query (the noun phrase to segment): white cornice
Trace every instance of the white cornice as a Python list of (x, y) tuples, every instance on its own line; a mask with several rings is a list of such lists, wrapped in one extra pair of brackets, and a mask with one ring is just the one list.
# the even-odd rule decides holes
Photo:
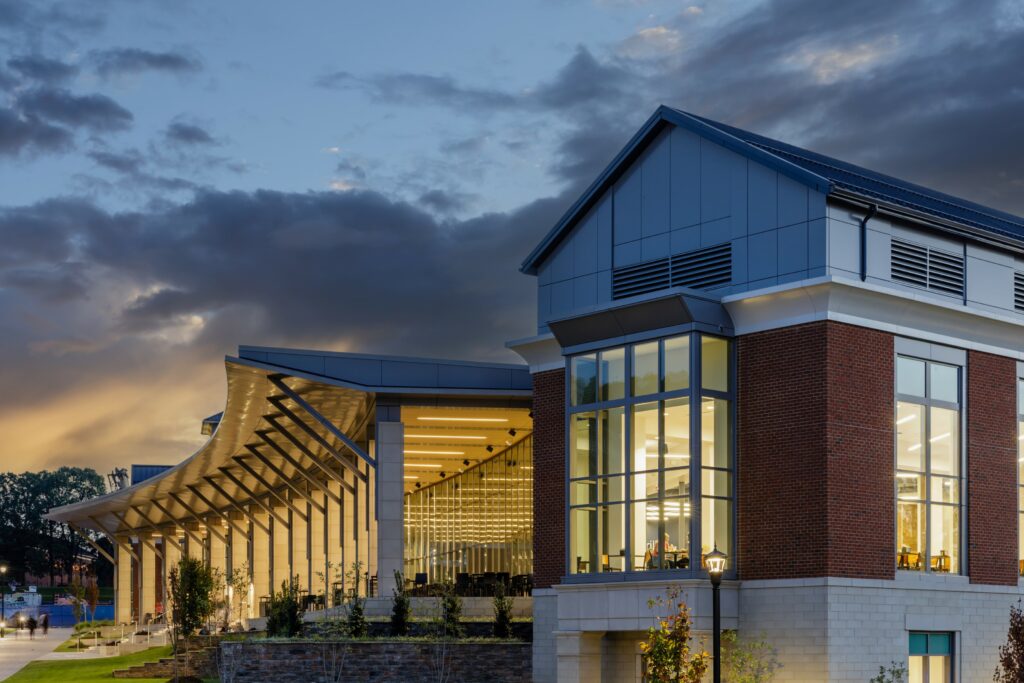
[(531, 374), (548, 370), (561, 369), (565, 368), (565, 360), (562, 354), (562, 349), (552, 333), (545, 334), (506, 342), (506, 347), (514, 351), (529, 364)]
[(880, 330), (903, 336), (964, 348), (988, 352), (1024, 360), (1024, 321), (1011, 315), (1001, 315), (923, 292), (919, 294), (835, 276), (828, 276), (724, 297), (722, 301), (732, 318), (737, 335), (791, 326), (821, 320), (832, 320)]

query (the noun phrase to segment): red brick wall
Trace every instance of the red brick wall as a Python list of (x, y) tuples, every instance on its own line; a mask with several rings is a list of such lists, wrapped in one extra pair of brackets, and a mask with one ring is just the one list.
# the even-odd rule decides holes
[(738, 547), (740, 579), (834, 576), (892, 578), (894, 574), (893, 459), (893, 343), (890, 335), (839, 323), (819, 322), (742, 336), (737, 341), (738, 378)]
[(969, 350), (967, 373), (967, 420), (968, 556), (970, 580), (974, 583), (1017, 585), (1017, 512), (1016, 365), (1013, 359)]
[(566, 572), (565, 519), (567, 507), (565, 497), (566, 466), (565, 415), (565, 370), (559, 369), (533, 374), (533, 428), (534, 488), (533, 495), (534, 517), (534, 585), (538, 588), (547, 588), (558, 583)]

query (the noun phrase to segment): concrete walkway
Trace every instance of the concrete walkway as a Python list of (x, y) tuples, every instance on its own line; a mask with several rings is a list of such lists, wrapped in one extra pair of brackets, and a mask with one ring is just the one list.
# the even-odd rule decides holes
[(71, 636), (71, 629), (66, 628), (50, 629), (47, 635), (43, 636), (41, 630), (37, 630), (34, 639), (29, 639), (27, 630), (20, 631), (16, 636), (9, 631), (0, 641), (0, 681), (4, 680), (24, 667), (28, 663), (49, 653), (61, 643)]

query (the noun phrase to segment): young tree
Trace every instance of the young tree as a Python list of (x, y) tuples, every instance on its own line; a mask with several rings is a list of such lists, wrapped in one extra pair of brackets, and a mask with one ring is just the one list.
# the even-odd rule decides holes
[(513, 599), (505, 594), (505, 589), (504, 584), (499, 582), (493, 599), (495, 619), (493, 632), (494, 636), (498, 638), (507, 639), (512, 637), (512, 613)]
[(243, 617), (247, 612), (249, 596), (249, 567), (247, 561), (239, 568), (234, 568), (228, 578), (228, 584), (231, 589), (234, 605), (228, 607), (230, 609), (237, 605), (237, 622), (241, 624)]
[(450, 582), (445, 582), (443, 586), (440, 600), (441, 606), (441, 617), (439, 628), (443, 637), (448, 638), (459, 638), (463, 636), (464, 631), (461, 623), (462, 601), (455, 591), (454, 585)]
[(776, 672), (781, 666), (777, 659), (777, 651), (768, 644), (762, 635), (759, 640), (740, 641), (735, 630), (727, 630), (722, 633), (722, 661), (725, 680), (731, 683), (765, 683), (772, 680)]
[(184, 556), (176, 567), (172, 567), (169, 574), (171, 635), (173, 649), (176, 654), (184, 643), (185, 669), (189, 668), (189, 639), (205, 622), (215, 609), (214, 581), (211, 569), (198, 559)]
[(668, 590), (666, 596), (650, 600), (648, 604), (651, 609), (664, 606), (673, 610), (665, 617), (658, 617), (657, 626), (649, 627), (647, 640), (641, 643), (641, 658), (645, 680), (649, 683), (700, 683), (710, 663), (710, 655), (700, 646), (695, 652), (691, 650), (691, 621), (689, 609), (682, 599), (678, 588), (673, 587)]
[(993, 679), (999, 683), (1018, 683), (1024, 680), (1024, 611), (1021, 606), (1020, 599), (1016, 605), (1011, 605), (1007, 642), (999, 647), (999, 662)]
[(85, 586), (85, 601), (88, 607), (92, 620), (95, 621), (95, 616), (96, 610), (99, 600), (99, 588), (96, 582), (94, 581)]
[(394, 573), (395, 585), (393, 596), (393, 602), (391, 620), (391, 635), (398, 637), (406, 636), (409, 632), (411, 619), (410, 598), (406, 589), (404, 577), (401, 572), (396, 570)]
[(357, 638), (367, 637), (368, 625), (365, 616), (365, 598), (361, 597), (358, 592), (360, 579), (362, 575), (362, 561), (354, 561), (348, 574), (349, 583), (352, 587), (346, 606), (346, 629), (348, 637)]
[(299, 601), (299, 578), (296, 576), (287, 581), (281, 583), (281, 591), (272, 595), (268, 607), (267, 622), (266, 627), (268, 636), (285, 637), (293, 637), (301, 633), (302, 623), (302, 613)]
[(83, 615), (83, 606), (85, 603), (85, 588), (75, 579), (70, 586), (70, 592), (72, 603), (72, 607), (73, 617), (76, 624), (82, 621)]
[(882, 666), (879, 667), (879, 674), (875, 677), (870, 679), (869, 683), (904, 683), (907, 670), (902, 664), (892, 661), (888, 669)]

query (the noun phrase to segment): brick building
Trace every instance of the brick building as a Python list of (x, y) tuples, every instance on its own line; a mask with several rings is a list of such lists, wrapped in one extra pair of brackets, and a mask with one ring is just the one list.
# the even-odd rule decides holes
[(1005, 641), (1009, 607), (1022, 596), (1018, 459), (1024, 350), (1024, 220), (712, 121), (662, 106), (530, 255), (522, 270), (538, 279), (538, 333), (510, 344), (532, 366), (535, 404), (535, 681), (639, 681), (638, 644), (653, 615), (646, 603), (672, 583), (682, 587), (700, 632), (710, 629), (710, 587), (701, 559), (716, 546), (730, 556), (723, 592), (724, 625), (747, 637), (764, 636), (780, 653), (779, 681), (865, 681), (893, 660), (908, 667), (911, 681), (991, 681), (998, 646)]

